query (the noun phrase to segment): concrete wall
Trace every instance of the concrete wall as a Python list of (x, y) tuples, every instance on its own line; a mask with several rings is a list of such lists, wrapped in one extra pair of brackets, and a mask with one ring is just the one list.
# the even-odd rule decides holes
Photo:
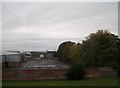
[(13, 54), (11, 55), (6, 55), (8, 56), (7, 60), (9, 61), (6, 62), (21, 62), (21, 59), (20, 54)]
[(6, 56), (4, 55), (0, 55), (0, 58), (2, 61), (3, 64), (6, 60)]
[(20, 67), (21, 65), (21, 63), (19, 62), (8, 62), (7, 65), (9, 67)]
[(2, 66), (3, 68), (8, 67), (19, 67), (21, 64), (20, 65), (21, 61), (21, 55), (19, 54), (11, 54), (9, 55), (0, 55), (0, 59), (2, 59)]
[(21, 62), (3, 62), (2, 65), (3, 70), (5, 68), (13, 68), (20, 67), (21, 66)]
[[(117, 70), (116, 72), (113, 68), (109, 67), (109, 69), (106, 69), (106, 67), (101, 67), (103, 68), (97, 67), (99, 68), (95, 67), (97, 68), (86, 68), (85, 71), (85, 76), (86, 78), (91, 77), (102, 77), (106, 76), (104, 77), (109, 76), (117, 76)], [(103, 71), (103, 69), (104, 69), (104, 70)]]
[(86, 78), (91, 77), (100, 77), (101, 75), (100, 76), (100, 72), (99, 68), (86, 68), (85, 71), (85, 76)]

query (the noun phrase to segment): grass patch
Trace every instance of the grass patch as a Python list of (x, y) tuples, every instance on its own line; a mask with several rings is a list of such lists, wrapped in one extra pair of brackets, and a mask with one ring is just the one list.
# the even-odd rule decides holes
[(93, 78), (81, 80), (48, 80), (34, 81), (4, 81), (2, 82), (2, 86), (117, 86), (118, 84), (118, 78), (116, 77), (104, 77), (100, 78)]

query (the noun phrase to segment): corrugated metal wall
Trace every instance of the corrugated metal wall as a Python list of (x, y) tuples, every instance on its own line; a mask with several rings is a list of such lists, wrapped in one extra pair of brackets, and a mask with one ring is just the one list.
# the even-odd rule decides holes
[(21, 62), (21, 58), (20, 54), (12, 54), (10, 55), (0, 55), (0, 59), (2, 59), (2, 63), (5, 62)]

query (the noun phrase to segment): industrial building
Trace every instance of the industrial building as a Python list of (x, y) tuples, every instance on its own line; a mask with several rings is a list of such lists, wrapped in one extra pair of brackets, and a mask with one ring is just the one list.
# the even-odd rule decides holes
[[(2, 79), (5, 80), (34, 80), (57, 79), (66, 79), (66, 72), (67, 72), (71, 69), (71, 65), (60, 61), (57, 56), (56, 58), (54, 55), (55, 52), (44, 52), (30, 51), (28, 52), (22, 53), (22, 54), (18, 52), (5, 52), (0, 55), (0, 58), (2, 58), (3, 69), (2, 70)], [(115, 76), (117, 75), (116, 71), (111, 68), (107, 67), (91, 67), (89, 68), (85, 68), (85, 78), (94, 77), (111, 76)], [(27, 59), (26, 60), (26, 61), (23, 60)]]
[(14, 67), (18, 67), (21, 66), (21, 56), (20, 52), (16, 51), (3, 51), (0, 55), (0, 59), (2, 59), (2, 68)]
[[(23, 57), (25, 55), (26, 56), (21, 58), (21, 54), (17, 52), (18, 53), (11, 53), (2, 55), (3, 59), (3, 62), (6, 63), (7, 61), (7, 64), (10, 69), (3, 69), (3, 74), (2, 76), (3, 80), (35, 80), (52, 79), (66, 79), (66, 75), (65, 77), (66, 72), (70, 69), (69, 65), (68, 65), (64, 63), (63, 63), (57, 59), (53, 55), (53, 53), (41, 52), (36, 52), (38, 51), (34, 52), (33, 51), (31, 52), (25, 52), (23, 56), (23, 54), (22, 52)], [(26, 59), (26, 61), (21, 61), (21, 59)], [(12, 67), (17, 67), (15, 68)]]

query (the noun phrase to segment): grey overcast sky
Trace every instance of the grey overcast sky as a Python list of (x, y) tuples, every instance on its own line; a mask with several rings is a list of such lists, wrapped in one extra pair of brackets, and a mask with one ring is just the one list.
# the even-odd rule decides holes
[(56, 50), (61, 42), (70, 40), (71, 41), (80, 42), (87, 36), (91, 33), (101, 29), (107, 29), (113, 33), (118, 34), (118, 3), (116, 2), (3, 2), (2, 5), (2, 26), (3, 26), (2, 30), (3, 46), (2, 46), (4, 50)]

